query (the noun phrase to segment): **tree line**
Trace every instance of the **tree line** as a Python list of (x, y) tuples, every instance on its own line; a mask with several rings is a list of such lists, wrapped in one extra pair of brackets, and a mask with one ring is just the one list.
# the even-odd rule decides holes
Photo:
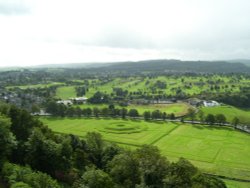
[(91, 116), (97, 117), (97, 118), (101, 116), (104, 117), (115, 117), (128, 118), (126, 117), (135, 118), (142, 117), (146, 120), (148, 120), (153, 119), (151, 120), (159, 119), (163, 120), (168, 119), (175, 119), (175, 114), (173, 113), (167, 114), (166, 112), (162, 112), (159, 110), (155, 110), (151, 112), (150, 111), (146, 111), (142, 114), (139, 113), (137, 109), (128, 109), (123, 107), (121, 108), (116, 108), (115, 105), (111, 104), (106, 107), (101, 108), (95, 107), (91, 108), (89, 107), (85, 108), (81, 108), (78, 106), (75, 107), (71, 106), (67, 106), (63, 104), (59, 104), (54, 101), (51, 101), (47, 103), (46, 108), (46, 112), (47, 112), (54, 116), (67, 117), (93, 117)]

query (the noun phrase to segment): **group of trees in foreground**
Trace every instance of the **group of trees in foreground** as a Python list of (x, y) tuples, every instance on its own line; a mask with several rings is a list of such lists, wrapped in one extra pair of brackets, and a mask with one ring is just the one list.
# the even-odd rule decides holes
[(55, 134), (27, 112), (14, 106), (10, 106), (2, 103), (0, 106), (0, 174), (0, 183), (9, 187), (15, 188), (19, 187), (26, 188), (55, 188), (59, 187), (88, 188), (160, 188), (191, 187), (195, 188), (202, 187), (207, 187), (222, 188), (226, 187), (222, 181), (214, 177), (204, 174), (187, 160), (181, 158), (176, 162), (171, 162), (161, 155), (157, 147), (148, 145), (143, 146), (133, 151), (121, 148), (114, 144), (105, 142), (99, 133), (92, 132), (87, 134), (84, 140), (74, 135), (65, 135)]

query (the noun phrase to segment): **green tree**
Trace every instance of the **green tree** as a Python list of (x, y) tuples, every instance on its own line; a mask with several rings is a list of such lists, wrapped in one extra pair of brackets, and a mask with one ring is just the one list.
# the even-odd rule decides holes
[(57, 172), (66, 172), (71, 166), (70, 162), (71, 164), (70, 157), (71, 159), (72, 149), (70, 143), (70, 141), (68, 137), (64, 137), (58, 138), (58, 143), (50, 139), (46, 138), (43, 134), (40, 129), (35, 129), (26, 144), (26, 148), (27, 152), (26, 157), (26, 163), (31, 165), (32, 168), (45, 172), (53, 176), (55, 176), (56, 171)]
[(188, 110), (188, 114), (191, 119), (192, 123), (194, 121), (195, 115), (195, 110), (193, 108), (189, 108)]
[(164, 184), (166, 188), (171, 187), (181, 188), (182, 187), (192, 187), (192, 178), (197, 174), (198, 170), (198, 169), (193, 166), (190, 162), (183, 158), (180, 158), (178, 162), (174, 163), (172, 163), (166, 176), (164, 180)]
[(122, 108), (120, 111), (120, 113), (123, 119), (125, 119), (128, 113), (127, 109), (126, 108)]
[(195, 188), (209, 187), (214, 188), (226, 188), (226, 187), (225, 183), (221, 180), (211, 176), (200, 173), (199, 173), (193, 177), (192, 180), (192, 187)]
[(215, 121), (220, 124), (221, 124), (221, 125), (226, 123), (226, 119), (225, 115), (221, 114), (217, 114), (215, 117)]
[(161, 119), (162, 117), (162, 113), (158, 110), (154, 110), (151, 114), (151, 118), (154, 119)]
[(34, 104), (33, 104), (31, 108), (31, 112), (33, 113), (37, 113), (40, 112), (40, 109), (38, 105)]
[(154, 188), (163, 187), (163, 180), (167, 173), (169, 167), (169, 163), (166, 159), (165, 157), (161, 156), (159, 149), (155, 146), (145, 145), (141, 147), (142, 148), (136, 150), (136, 154), (138, 158), (139, 163), (139, 167), (142, 180), (141, 184), (145, 185), (149, 187)]
[(95, 107), (93, 109), (93, 113), (96, 118), (98, 118), (100, 113), (100, 112), (99, 108)]
[(198, 115), (200, 122), (203, 123), (204, 121), (204, 112), (201, 110), (199, 110)]
[(150, 120), (151, 116), (151, 112), (150, 111), (146, 111), (143, 113), (144, 119), (145, 120), (147, 121)]
[(236, 129), (238, 124), (239, 124), (240, 121), (238, 117), (234, 117), (232, 121), (232, 123), (235, 129)]
[(10, 124), (11, 126), (10, 120), (2, 116), (0, 116), (0, 170), (2, 166), (7, 157), (11, 153), (12, 149), (16, 146), (16, 142), (15, 138), (10, 130)]
[(170, 114), (170, 119), (173, 120), (175, 119), (175, 114), (173, 113)]
[(215, 118), (213, 114), (208, 114), (205, 119), (205, 122), (210, 123), (208, 124), (213, 125), (215, 122)]
[(75, 183), (76, 184), (72, 187), (81, 187), (81, 186), (85, 187), (85, 186), (89, 188), (110, 188), (114, 187), (114, 183), (113, 183), (111, 178), (108, 174), (103, 171), (99, 169), (89, 168), (87, 168), (87, 169), (79, 181)]
[(167, 118), (167, 114), (168, 113), (164, 112), (162, 114), (162, 119), (165, 121)]
[(116, 183), (122, 187), (127, 188), (135, 188), (136, 184), (138, 184), (140, 181), (139, 163), (138, 159), (134, 153), (130, 151), (126, 151), (122, 153), (115, 156), (109, 164), (109, 173), (114, 181)]
[(89, 158), (91, 162), (95, 164), (98, 168), (101, 168), (102, 166), (102, 159), (104, 148), (105, 145), (103, 140), (101, 134), (96, 132), (88, 132), (86, 136), (86, 143), (89, 154)]
[(137, 110), (138, 109), (130, 109), (128, 113), (129, 116), (134, 118), (139, 116), (139, 114)]

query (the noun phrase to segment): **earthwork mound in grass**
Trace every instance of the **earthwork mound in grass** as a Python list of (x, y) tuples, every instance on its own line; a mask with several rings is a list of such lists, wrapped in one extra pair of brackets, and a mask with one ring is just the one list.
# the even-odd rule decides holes
[(108, 124), (101, 128), (99, 130), (103, 132), (109, 133), (124, 134), (139, 133), (143, 131), (147, 130), (147, 126), (140, 123), (136, 124), (128, 122), (116, 122)]

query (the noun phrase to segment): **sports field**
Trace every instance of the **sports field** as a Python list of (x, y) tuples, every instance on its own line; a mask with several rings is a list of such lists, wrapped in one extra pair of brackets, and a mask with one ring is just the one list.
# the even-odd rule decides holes
[(250, 144), (250, 135), (227, 128), (221, 128), (206, 126), (182, 124), (178, 123), (154, 122), (147, 122), (140, 120), (103, 119), (99, 119), (55, 118), (40, 118), (50, 128), (54, 131), (60, 133), (72, 133), (84, 137), (87, 132), (93, 131), (100, 132), (105, 140), (118, 143), (119, 144), (126, 147), (139, 147), (144, 144), (150, 144), (158, 146), (163, 155), (167, 156), (171, 160), (176, 160), (180, 157), (185, 157), (205, 172), (214, 174), (243, 179), (250, 179)]

